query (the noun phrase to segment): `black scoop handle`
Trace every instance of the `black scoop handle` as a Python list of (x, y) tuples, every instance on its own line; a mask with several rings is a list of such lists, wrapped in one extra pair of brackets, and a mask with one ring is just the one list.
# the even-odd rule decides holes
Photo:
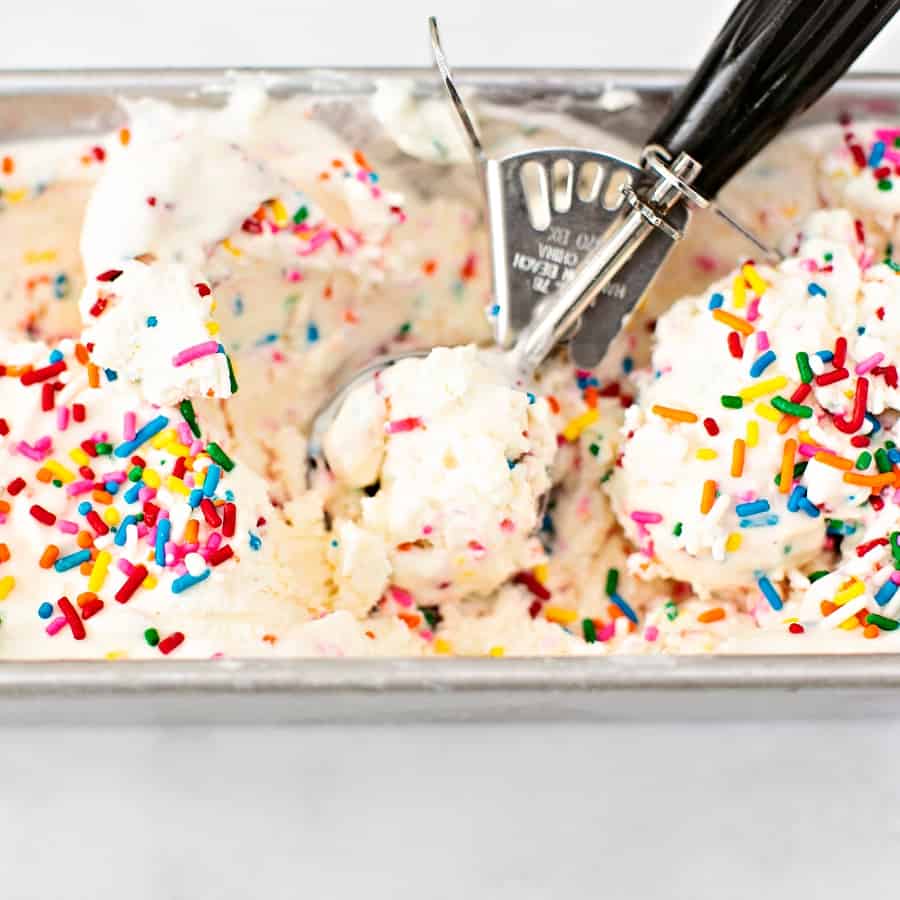
[(704, 166), (692, 186), (712, 198), (727, 181), (780, 131), (790, 118), (806, 109), (840, 77), (900, 7), (900, 0), (740, 0), (687, 86), (681, 92), (647, 143), (659, 144), (676, 156), (682, 150)]

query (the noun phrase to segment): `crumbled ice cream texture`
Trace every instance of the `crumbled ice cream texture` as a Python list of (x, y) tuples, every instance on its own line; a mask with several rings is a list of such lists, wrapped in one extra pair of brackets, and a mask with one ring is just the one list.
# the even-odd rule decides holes
[[(815, 563), (822, 555), (827, 518), (863, 523), (872, 516), (868, 487), (846, 482), (845, 471), (815, 457), (856, 459), (860, 450), (850, 442), (854, 433), (873, 433), (873, 419), (848, 434), (835, 427), (832, 415), (850, 415), (855, 377), (803, 388), (796, 355), (805, 352), (814, 373), (827, 371), (816, 351), (833, 351), (839, 338), (847, 339), (846, 368), (893, 358), (900, 341), (900, 284), (892, 267), (873, 264), (867, 250), (857, 242), (852, 218), (845, 211), (812, 215), (801, 235), (797, 253), (774, 269), (763, 265), (752, 266), (750, 278), (761, 287), (758, 301), (746, 283), (747, 267), (702, 294), (679, 301), (658, 322), (651, 368), (639, 375), (639, 400), (626, 414), (621, 462), (609, 485), (618, 520), (639, 550), (631, 560), (637, 571), (689, 581), (699, 594), (754, 587), (761, 572), (775, 582)], [(799, 390), (822, 409), (786, 436), (777, 430), (782, 415), (771, 406), (773, 396), (789, 397)], [(801, 507), (793, 506), (794, 489), (781, 490), (773, 478), (781, 471), (786, 439), (797, 445), (796, 462), (804, 464)], [(899, 409), (900, 401), (896, 380), (869, 375), (868, 410), (876, 416)], [(714, 317), (711, 303), (732, 315), (752, 318), (753, 333), (743, 340), (743, 354), (737, 359), (728, 348), (728, 327)], [(690, 423), (666, 417), (664, 407), (691, 413)], [(715, 495), (706, 509), (701, 506), (702, 487), (711, 482)], [(741, 409), (725, 407), (722, 396), (743, 397)], [(744, 464), (734, 471), (735, 442), (744, 454)]]
[(159, 263), (151, 265), (129, 260), (119, 269), (101, 273), (85, 287), (80, 303), (84, 327), (81, 339), (92, 345), (92, 361), (136, 385), (145, 400), (155, 405), (176, 404), (185, 397), (228, 397), (232, 394), (228, 360), (217, 339), (218, 327), (212, 317), (213, 297), (207, 285), (193, 283), (186, 267), (180, 264)]
[(510, 387), (498, 358), (472, 347), (436, 349), (424, 358), (406, 359), (383, 371), (378, 378), (356, 389), (339, 413), (324, 441), (325, 454), (340, 487), (371, 490), (360, 501), (356, 522), (336, 521), (334, 557), (340, 570), (356, 578), (360, 605), (372, 605), (389, 586), (394, 599), (408, 597), (422, 603), (448, 602), (495, 591), (510, 576), (543, 560), (543, 552), (533, 534), (538, 522), (540, 500), (550, 487), (549, 469), (555, 453), (555, 435), (546, 401)]

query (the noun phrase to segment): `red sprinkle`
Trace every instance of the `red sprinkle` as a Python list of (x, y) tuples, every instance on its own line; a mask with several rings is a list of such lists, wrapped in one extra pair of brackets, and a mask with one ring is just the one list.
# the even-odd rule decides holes
[(211, 567), (216, 567), (234, 556), (233, 551), (230, 545), (224, 544), (208, 556), (208, 562)]
[(703, 420), (703, 424), (707, 432), (711, 436), (715, 436), (719, 434), (720, 429), (716, 422), (713, 418), (708, 417)]
[(86, 514), (86, 519), (98, 536), (106, 535), (109, 531), (109, 528), (96, 511), (92, 509)]
[(816, 376), (816, 384), (822, 386), (826, 386), (840, 381), (848, 377), (850, 372), (845, 368), (839, 368), (832, 371)]
[(148, 527), (153, 527), (157, 520), (160, 510), (160, 508), (148, 500), (143, 506), (144, 522)]
[(790, 624), (788, 629), (791, 634), (803, 634), (805, 630), (803, 626), (799, 623), (795, 622)]
[(851, 438), (851, 443), (854, 447), (859, 448), (864, 448), (870, 446), (870, 438), (865, 435), (857, 435)]
[(39, 505), (36, 504), (31, 506), (30, 513), (36, 520), (48, 526), (52, 526), (56, 521), (56, 516)]
[(218, 528), (221, 523), (220, 517), (213, 503), (208, 497), (204, 497), (201, 501), (200, 506), (201, 510), (208, 525), (213, 528)]
[(7, 485), (7, 491), (10, 495), (15, 496), (19, 494), (25, 487), (26, 483), (24, 479), (20, 477), (17, 477)]
[(851, 434), (859, 429), (863, 423), (867, 407), (868, 381), (866, 377), (862, 376), (857, 379), (856, 389), (852, 414), (849, 419), (839, 415), (833, 415), (834, 426), (844, 433)]
[(732, 356), (737, 359), (743, 359), (743, 350), (740, 339), (740, 335), (734, 331), (730, 331), (727, 340), (729, 350)]
[(64, 615), (70, 627), (73, 636), (75, 640), (83, 640), (86, 636), (86, 632), (83, 623), (71, 603), (67, 597), (62, 597), (57, 601), (57, 605)]
[(53, 384), (49, 383), (45, 383), (42, 385), (41, 396), (41, 409), (46, 412), (54, 409), (55, 403), (55, 392)]
[(402, 419), (394, 420), (386, 424), (385, 429), (387, 433), (392, 434), (409, 432), (419, 428), (424, 428), (424, 423), (420, 417), (408, 417)]
[(64, 371), (68, 367), (64, 359), (42, 368), (32, 370), (23, 374), (20, 379), (21, 383), (26, 386), (49, 380)]
[(176, 632), (159, 642), (158, 649), (165, 655), (169, 654), (182, 644), (185, 639), (184, 633), (179, 632)]
[(86, 621), (94, 616), (104, 608), (104, 604), (102, 600), (98, 598), (95, 598), (84, 603), (81, 607), (81, 617), (83, 621)]
[(862, 148), (859, 144), (852, 144), (849, 148), (855, 163), (860, 168), (866, 168), (867, 162), (866, 156)]
[(95, 280), (102, 282), (113, 282), (122, 274), (122, 270), (110, 269), (97, 276)]
[(233, 503), (229, 502), (224, 505), (223, 517), (222, 533), (224, 537), (233, 537), (235, 532), (236, 514), (236, 509)]
[(811, 391), (811, 385), (807, 383), (801, 383), (793, 393), (790, 398), (790, 402), (799, 404), (803, 403), (810, 393)]
[(72, 406), (72, 413), (74, 421), (80, 423), (85, 421), (86, 413), (84, 405), (80, 403), (74, 403)]
[(211, 293), (211, 289), (207, 284), (203, 283), (196, 283), (195, 287), (201, 297), (206, 297)]
[(832, 364), (835, 369), (838, 369), (844, 366), (846, 360), (847, 344), (846, 338), (842, 336), (836, 339)]
[(534, 596), (543, 601), (549, 600), (552, 596), (550, 591), (538, 580), (534, 574), (527, 571), (521, 571), (514, 576), (513, 581), (526, 587)]
[(856, 553), (858, 557), (862, 557), (870, 550), (874, 547), (882, 545), (888, 545), (889, 543), (888, 538), (880, 537), (861, 544), (856, 547)]
[(135, 567), (125, 582), (120, 588), (115, 595), (116, 601), (122, 604), (126, 603), (134, 594), (146, 578), (148, 574), (146, 567), (142, 564)]
[(10, 430), (7, 420), (4, 418), (0, 417), (0, 436), (6, 436), (9, 434)]

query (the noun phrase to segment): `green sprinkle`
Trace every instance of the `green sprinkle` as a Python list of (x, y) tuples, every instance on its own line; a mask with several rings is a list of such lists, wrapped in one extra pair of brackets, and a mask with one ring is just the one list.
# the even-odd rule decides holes
[(814, 583), (825, 576), (830, 573), (826, 570), (817, 570), (808, 576), (810, 582)]
[(182, 416), (190, 428), (193, 435), (197, 438), (201, 437), (201, 432), (197, 422), (195, 411), (192, 403), (190, 399), (185, 399), (180, 402), (179, 408)]
[(144, 638), (148, 645), (155, 648), (159, 643), (160, 639), (158, 631), (154, 628), (149, 628), (144, 631)]
[(440, 615), (436, 606), (419, 606), (418, 609), (428, 625), (429, 629), (433, 630), (440, 623)]
[(801, 418), (811, 418), (813, 413), (812, 407), (805, 405), (793, 403), (786, 399), (776, 395), (771, 402), (772, 406), (785, 414)]
[(734, 395), (721, 395), (721, 402), (723, 407), (733, 409), (741, 409), (743, 406), (743, 399)]
[(618, 586), (619, 572), (617, 568), (610, 568), (607, 573), (606, 577), (605, 588), (606, 593), (609, 597), (616, 592)]
[(673, 535), (677, 537), (682, 534), (682, 522), (677, 522), (673, 529)]
[(133, 466), (129, 471), (127, 475), (128, 479), (133, 483), (138, 481), (142, 478), (143, 470), (140, 466)]
[(593, 620), (589, 618), (582, 619), (582, 630), (585, 642), (590, 643), (596, 642), (596, 628)]
[(890, 450), (891, 449), (895, 449), (896, 445), (894, 441), (889, 440), (884, 443), (886, 444), (885, 445), (886, 449)]
[(400, 334), (406, 335), (411, 331), (412, 327), (412, 323), (408, 321), (402, 324), (400, 328)]
[(673, 622), (678, 617), (679, 611), (674, 601), (670, 599), (664, 605), (665, 613), (668, 620)]
[(57, 479), (53, 479), (52, 483), (54, 487), (55, 487), (59, 488), (63, 486), (63, 484), (61, 480)]
[(595, 443), (589, 444), (589, 452), (595, 457), (599, 455), (600, 449), (599, 445)]
[(210, 442), (206, 447), (206, 451), (213, 460), (215, 462), (223, 468), (227, 473), (234, 469), (235, 465), (234, 461), (226, 454), (218, 444), (214, 442)]
[(300, 224), (306, 220), (309, 214), (308, 209), (306, 205), (302, 205), (296, 211), (292, 218), (295, 224)]
[(229, 354), (226, 353), (225, 356), (228, 368), (230, 387), (231, 394), (237, 393), (238, 389), (238, 383), (236, 379), (232, 362)]
[(111, 454), (113, 449), (112, 444), (105, 442), (100, 442), (95, 445), (95, 450), (98, 455), (107, 455)]
[(875, 625), (883, 631), (892, 631), (897, 630), (900, 625), (899, 621), (874, 613), (869, 613), (866, 617), (866, 623)]
[(813, 372), (810, 366), (808, 354), (803, 351), (796, 353), (796, 360), (799, 373), (802, 383), (810, 383), (813, 379)]
[(891, 550), (894, 561), (895, 569), (900, 569), (900, 531), (893, 531), (890, 536), (890, 542)]
[(855, 465), (856, 469), (860, 470), (864, 470), (870, 466), (872, 461), (872, 456), (870, 452), (866, 451), (862, 451), (857, 458)]
[[(797, 479), (803, 475), (808, 465), (808, 461), (803, 461), (794, 465), (792, 480)], [(780, 472), (774, 478), (774, 482), (776, 485), (780, 485)]]
[(880, 447), (875, 453), (875, 461), (879, 473), (887, 473), (892, 471), (892, 464), (888, 458), (886, 450)]
[(829, 252), (826, 252), (823, 256), (823, 257), (826, 262), (831, 262), (833, 259), (833, 253)]
[(878, 189), (882, 191), (888, 191), (892, 190), (893, 186), (892, 180), (888, 179), (882, 179), (878, 181)]

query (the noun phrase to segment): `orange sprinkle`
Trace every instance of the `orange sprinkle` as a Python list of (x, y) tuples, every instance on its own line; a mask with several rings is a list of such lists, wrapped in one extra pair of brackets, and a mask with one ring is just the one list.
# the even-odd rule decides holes
[(76, 541), (79, 548), (86, 549), (92, 546), (93, 542), (93, 537), (88, 531), (80, 531), (77, 536)]
[(653, 405), (652, 412), (661, 417), (676, 421), (687, 423), (694, 423), (698, 421), (698, 416), (692, 412), (660, 405)]
[(96, 502), (105, 505), (110, 505), (113, 501), (113, 496), (104, 490), (95, 489), (97, 490), (92, 491), (92, 499)]
[(397, 617), (401, 619), (411, 630), (417, 628), (421, 623), (421, 618), (418, 614), (414, 614), (401, 611), (397, 613)]
[(700, 512), (705, 515), (710, 511), (715, 501), (716, 495), (716, 482), (713, 480), (706, 480), (703, 485), (700, 504)]
[(10, 554), (9, 550), (8, 545), (4, 543), (0, 543), (0, 563), (7, 562), (10, 558)]
[(587, 406), (592, 409), (597, 409), (599, 392), (597, 386), (590, 385), (584, 390), (583, 398)]
[(792, 438), (785, 441), (782, 459), (780, 476), (779, 491), (783, 494), (788, 494), (791, 490), (793, 478), (793, 470), (797, 446), (797, 441)]
[(851, 470), (854, 464), (852, 460), (833, 454), (822, 452), (818, 452), (813, 456), (814, 460), (830, 467), (846, 471)]
[(324, 171), (319, 174), (318, 178), (322, 181), (326, 181), (330, 179), (330, 173), (326, 171)]
[(40, 467), (35, 474), (35, 478), (42, 483), (48, 483), (52, 480), (53, 476), (51, 471), (44, 467)]
[(268, 633), (263, 635), (262, 640), (270, 645), (274, 646), (278, 639), (276, 635)]
[(131, 135), (130, 130), (126, 127), (122, 127), (119, 131), (118, 135), (121, 146), (126, 146), (130, 143)]
[(8, 175), (13, 174), (15, 167), (13, 159), (11, 156), (4, 156), (2, 160), (2, 170), (3, 174)]
[(778, 434), (783, 435), (787, 433), (799, 420), (799, 418), (791, 415), (782, 415), (782, 416), (777, 426), (777, 430)]
[(831, 601), (823, 600), (820, 604), (820, 610), (823, 617), (826, 617), (832, 613), (837, 609), (837, 605)]
[(90, 362), (90, 358), (86, 348), (83, 344), (79, 343), (75, 347), (75, 354), (76, 358), (81, 365), (86, 365)]
[(733, 445), (731, 467), (731, 475), (735, 477), (740, 477), (743, 473), (745, 458), (746, 442), (742, 439), (735, 439)]
[(748, 336), (755, 332), (755, 327), (747, 320), (720, 309), (713, 310), (713, 317), (718, 321), (727, 325), (734, 330)]
[(44, 550), (39, 560), (40, 567), (44, 569), (50, 569), (59, 557), (60, 553), (59, 548), (55, 545), (49, 544)]
[(7, 513), (10, 511), (11, 507), (7, 501), (0, 499), (0, 513)]
[(81, 575), (87, 577), (92, 573), (93, 569), (93, 563), (89, 561), (85, 561), (79, 565), (79, 571)]
[(367, 159), (362, 151), (356, 148), (353, 152), (353, 158), (355, 162), (359, 167), (368, 171), (371, 171), (371, 167)]
[(359, 322), (359, 318), (352, 309), (348, 309), (344, 311), (343, 316), (344, 321), (350, 324), (355, 324)]
[(77, 605), (82, 608), (84, 605), (97, 599), (97, 594), (89, 591), (90, 592), (84, 592), (78, 595), (76, 599)]
[(89, 386), (92, 388), (99, 388), (99, 370), (97, 366), (91, 362), (87, 364)]
[(726, 615), (725, 610), (721, 607), (715, 607), (698, 614), (698, 621), (705, 624), (717, 621), (724, 619)]
[(846, 472), (843, 476), (843, 481), (850, 484), (874, 488), (882, 488), (894, 484), (896, 480), (896, 473), (892, 472), (882, 473), (875, 475), (868, 475), (852, 472)]
[(184, 535), (185, 543), (191, 544), (197, 542), (199, 524), (196, 519), (190, 519), (186, 525)]
[(549, 406), (554, 414), (558, 414), (560, 411), (560, 405), (557, 399), (552, 395), (547, 395), (546, 398)]
[(422, 265), (422, 270), (426, 276), (433, 276), (438, 267), (438, 261), (432, 258), (424, 261)]
[(864, 627), (863, 636), (868, 639), (873, 639), (879, 636), (879, 627), (873, 624), (869, 624)]
[(337, 168), (342, 168), (344, 165), (343, 161), (337, 158), (333, 158), (331, 162), (332, 167)]
[(323, 291), (323, 297), (327, 300), (332, 299), (334, 292), (333, 285), (329, 283), (330, 284), (326, 285)]

